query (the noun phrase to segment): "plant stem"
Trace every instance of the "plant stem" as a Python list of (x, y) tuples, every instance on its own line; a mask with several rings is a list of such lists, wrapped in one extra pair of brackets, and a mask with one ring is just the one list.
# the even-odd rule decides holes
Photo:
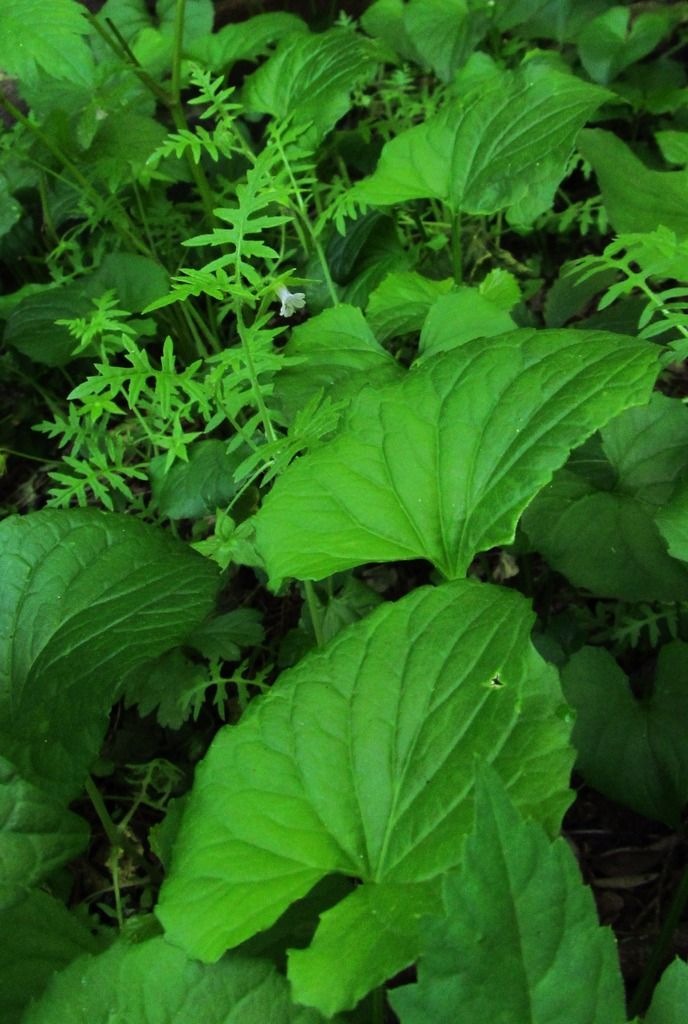
[(371, 992), (371, 1020), (372, 1024), (384, 1024), (385, 1016), (386, 990), (384, 986), (380, 986)]
[(87, 776), (85, 788), (102, 826), (111, 845), (115, 849), (121, 849), (122, 845), (122, 837), (119, 830), (113, 821), (107, 809), (100, 792), (90, 776)]
[(637, 987), (629, 1003), (629, 1015), (631, 1019), (646, 1009), (653, 989), (656, 977), (668, 952), (672, 942), (674, 934), (688, 901), (688, 866), (684, 872), (675, 892), (661, 930)]
[[(170, 110), (177, 130), (188, 130), (188, 126), (183, 110), (181, 99), (181, 68), (183, 45), (186, 0), (176, 0), (174, 32), (174, 42), (171, 75), (171, 99)], [(214, 224), (215, 220), (214, 212), (215, 202), (205, 173), (201, 165), (196, 163), (191, 153), (187, 151), (187, 162), (198, 191), (208, 223)]]
[(451, 245), (453, 272), (454, 279), (457, 285), (462, 284), (463, 278), (462, 244), (461, 231), (461, 218), (459, 213), (452, 219), (451, 238)]
[(311, 623), (312, 624), (317, 646), (321, 648), (324, 644), (324, 639), (322, 617), (322, 611), (318, 601), (313, 582), (307, 579), (304, 583), (304, 590)]
[(136, 235), (124, 208), (118, 203), (117, 218), (107, 212), (101, 197), (90, 181), (79, 169), (46, 134), (17, 108), (0, 91), (0, 104), (17, 122), (21, 124), (39, 140), (60, 162), (95, 204), (97, 208), (102, 208), (103, 216), (110, 221), (117, 231), (133, 245), (137, 250), (145, 255), (150, 255), (148, 248)]

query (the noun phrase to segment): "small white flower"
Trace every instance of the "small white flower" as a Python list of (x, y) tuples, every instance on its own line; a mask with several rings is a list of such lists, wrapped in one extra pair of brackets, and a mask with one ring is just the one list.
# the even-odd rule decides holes
[(285, 317), (289, 317), (296, 311), (304, 308), (306, 300), (305, 293), (298, 292), (292, 294), (285, 285), (278, 288), (278, 296), (281, 302), (280, 315)]

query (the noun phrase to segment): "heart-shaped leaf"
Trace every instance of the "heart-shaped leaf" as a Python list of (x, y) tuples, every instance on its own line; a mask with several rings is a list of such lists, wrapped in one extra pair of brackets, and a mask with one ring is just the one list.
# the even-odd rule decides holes
[(454, 212), (489, 215), (508, 208), (510, 220), (528, 223), (550, 207), (556, 187), (563, 177), (579, 129), (611, 94), (576, 77), (533, 62), (517, 72), (498, 72), (459, 100), (455, 99), (424, 123), (403, 132), (384, 146), (375, 173), (355, 186), (350, 195), (369, 205), (388, 205), (418, 198), (442, 199)]
[(603, 332), (518, 330), (489, 340), (475, 339), (410, 371), (401, 383), (361, 393), (347, 425), (336, 438), (291, 466), (278, 480), (256, 518), (257, 546), (274, 581), (286, 576), (317, 579), (369, 561), (427, 558), (449, 579), (462, 576), (477, 552), (511, 541), (520, 514), (574, 447), (623, 408), (647, 401), (656, 375), (656, 355), (651, 347), (622, 336)]
[[(463, 837), (471, 825), (474, 760), (493, 763), (518, 804), (555, 831), (568, 800), (569, 728), (554, 670), (538, 657), (528, 639), (534, 616), (519, 594), (468, 580), (415, 591), (396, 604), (386, 604), (284, 673), (266, 696), (253, 704), (238, 726), (220, 731), (200, 767), (178, 837), (171, 872), (162, 889), (158, 913), (171, 939), (193, 955), (209, 961), (273, 923), (288, 906), (330, 873), (348, 874), (365, 884), (326, 914), (310, 951), (292, 955), (295, 998), (329, 1013), (355, 1004), (364, 993), (413, 960), (419, 906), (433, 907), (439, 875), (460, 861)], [(357, 953), (349, 960), (338, 955), (338, 947), (352, 948), (351, 921), (357, 921)], [(377, 937), (385, 926), (399, 934), (383, 951)], [(359, 893), (365, 887), (385, 887), (379, 895)], [(386, 908), (396, 908), (391, 922), (384, 919)]]
[(574, 654), (562, 673), (562, 681), (567, 698), (578, 713), (572, 739), (578, 752), (577, 765), (587, 781), (606, 795), (651, 818), (663, 820), (675, 828), (688, 798), (688, 751), (685, 738), (688, 731), (688, 644), (675, 642), (661, 648), (652, 693), (641, 700), (634, 696), (627, 678), (609, 653), (601, 648), (584, 647)]

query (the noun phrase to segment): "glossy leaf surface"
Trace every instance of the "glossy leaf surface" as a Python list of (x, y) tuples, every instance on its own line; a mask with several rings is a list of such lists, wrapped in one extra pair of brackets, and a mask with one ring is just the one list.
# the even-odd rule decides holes
[(654, 353), (649, 347), (618, 335), (599, 332), (518, 330), (491, 340), (475, 339), (410, 371), (399, 384), (363, 393), (354, 406), (347, 426), (331, 441), (290, 467), (273, 487), (256, 519), (257, 543), (273, 581), (286, 576), (316, 579), (370, 561), (427, 558), (448, 578), (463, 576), (476, 552), (510, 541), (520, 514), (572, 449), (622, 408), (647, 401), (656, 374)]
[[(385, 604), (282, 675), (266, 697), (253, 704), (238, 726), (220, 731), (199, 769), (178, 840), (170, 877), (163, 887), (158, 912), (171, 940), (202, 959), (211, 960), (269, 925), (327, 874), (348, 874), (382, 893), (367, 896), (358, 889), (324, 916), (310, 950), (292, 955), (296, 998), (328, 1012), (354, 1005), (364, 993), (412, 960), (418, 905), (435, 898), (437, 877), (460, 861), (463, 835), (471, 827), (473, 766), (476, 757), (494, 764), (517, 803), (554, 831), (568, 800), (569, 730), (554, 671), (537, 657), (528, 640), (533, 615), (518, 594), (468, 580), (419, 590), (395, 604)], [(376, 936), (385, 926), (386, 905), (395, 907), (397, 940), (383, 952)], [(334, 953), (357, 920), (358, 952), (348, 963)], [(414, 899), (400, 899), (405, 885)]]

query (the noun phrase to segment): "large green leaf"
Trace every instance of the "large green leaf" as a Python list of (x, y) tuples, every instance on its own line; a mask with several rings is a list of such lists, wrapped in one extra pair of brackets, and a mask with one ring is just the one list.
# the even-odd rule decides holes
[(624, 69), (650, 53), (670, 30), (674, 23), (674, 17), (671, 10), (641, 12), (631, 22), (631, 12), (628, 7), (614, 6), (589, 22), (578, 37), (578, 50), (583, 66), (593, 80), (602, 84), (607, 84), (619, 75)]
[(0, 756), (0, 910), (13, 904), (26, 894), (28, 889), (40, 882), (53, 870), (67, 862), (85, 847), (89, 833), (85, 821), (55, 803), (54, 798), (22, 779), (10, 763)]
[[(274, 922), (286, 908), (328, 874), (339, 873), (361, 879), (365, 884), (324, 916), (310, 951), (292, 954), (294, 997), (328, 1012), (353, 1005), (364, 993), (413, 960), (419, 906), (433, 907), (439, 875), (460, 861), (463, 835), (471, 826), (474, 759), (493, 763), (518, 804), (555, 832), (568, 799), (569, 728), (554, 670), (538, 657), (528, 639), (534, 616), (520, 594), (470, 581), (417, 590), (395, 604), (386, 604), (284, 673), (266, 696), (252, 704), (238, 726), (220, 731), (199, 768), (178, 839), (170, 875), (162, 889), (158, 913), (171, 940), (202, 959), (211, 960)], [(398, 937), (383, 950), (377, 937), (383, 928), (391, 928)], [(353, 949), (352, 923), (356, 921), (357, 951), (348, 961), (337, 949)], [(380, 894), (359, 892), (367, 887)]]
[(257, 544), (273, 580), (289, 576), (318, 579), (368, 561), (427, 558), (449, 578), (462, 576), (476, 553), (511, 540), (519, 515), (574, 447), (621, 409), (647, 400), (656, 375), (656, 354), (647, 346), (619, 335), (600, 332), (519, 330), (490, 340), (475, 339), (410, 371), (402, 382), (359, 395), (347, 426), (336, 438), (291, 466), (277, 482), (256, 518)]
[(422, 62), (434, 70), (442, 81), (450, 82), (455, 71), (465, 63), (489, 27), (489, 19), (485, 11), (471, 10), (467, 0), (411, 0), (404, 9), (403, 22), (406, 34), (419, 54)]
[(529, 64), (517, 72), (500, 72), (462, 98), (454, 100), (423, 124), (401, 133), (384, 146), (376, 172), (353, 188), (351, 195), (369, 205), (387, 205), (417, 198), (433, 198), (445, 201), (455, 213), (490, 214), (507, 208), (510, 220), (529, 222), (550, 207), (556, 187), (562, 178), (579, 129), (609, 94), (599, 88), (545, 66)]
[(373, 43), (349, 29), (341, 27), (319, 34), (294, 32), (281, 41), (275, 53), (244, 83), (243, 100), (249, 110), (267, 113), (282, 121), (291, 116), (297, 124), (313, 123), (313, 138), (322, 136), (347, 112), (351, 104), (350, 94), (354, 87), (367, 81), (374, 75), (380, 57)]
[(23, 1019), (24, 1009), (31, 999), (39, 996), (55, 972), (59, 971), (76, 958), (84, 954), (97, 952), (100, 946), (87, 927), (56, 900), (44, 892), (35, 890), (19, 903), (0, 912), (0, 932), (2, 939), (0, 946), (0, 1018), (4, 1024), (19, 1024)]
[(621, 1024), (626, 1020), (623, 989), (613, 934), (598, 925), (592, 894), (582, 883), (575, 859), (564, 838), (551, 843), (539, 825), (521, 820), (498, 781), (486, 772), (477, 785), (475, 826), (468, 839), (465, 858), (460, 870), (447, 876), (444, 885), (445, 916), (429, 928), (420, 964), (418, 984), (393, 991), (391, 1001), (403, 1024), (453, 1024), (460, 1019), (475, 1024)]
[[(665, 505), (688, 466), (688, 411), (682, 403), (656, 393), (646, 406), (627, 410), (603, 427), (596, 478), (590, 474), (591, 465), (575, 456), (569, 467), (557, 474), (551, 484), (539, 495), (524, 516), (524, 525), (533, 545), (546, 557), (552, 567), (566, 575), (572, 582), (599, 595), (632, 601), (651, 600), (682, 600), (688, 597), (688, 569), (670, 557), (656, 522), (664, 515), (671, 516), (677, 505)], [(611, 477), (611, 486), (604, 476)]]
[(684, 961), (676, 959), (664, 972), (654, 992), (650, 1007), (644, 1019), (644, 1024), (683, 1024), (685, 1016), (685, 1009), (688, 1004), (688, 966)]
[(430, 309), (421, 332), (419, 350), (423, 358), (454, 348), (476, 338), (488, 338), (501, 335), (517, 327), (508, 312), (484, 296), (477, 288), (464, 286), (439, 298)]
[(688, 798), (688, 747), (685, 740), (688, 730), (688, 645), (676, 641), (661, 649), (652, 692), (644, 699), (635, 699), (627, 678), (609, 653), (601, 648), (585, 647), (574, 654), (562, 673), (562, 681), (567, 698), (578, 713), (572, 737), (578, 753), (577, 766), (588, 782), (608, 796), (648, 817), (664, 821), (676, 827)]
[(348, 304), (341, 304), (335, 307), (327, 309), (294, 329), (285, 350), (287, 356), (296, 357), (295, 364), (282, 369), (277, 379), (275, 391), (291, 417), (321, 391), (335, 402), (349, 399), (360, 391), (365, 384), (382, 385), (403, 376), (403, 369), (378, 342), (360, 310)]
[(297, 15), (281, 11), (275, 11), (256, 15), (245, 20), (223, 25), (216, 33), (203, 35), (193, 40), (186, 48), (189, 55), (206, 66), (218, 71), (226, 72), (228, 67), (238, 61), (251, 61), (267, 51), (270, 45), (293, 32), (307, 32), (307, 26)]
[(622, 493), (600, 490), (580, 476), (565, 469), (559, 472), (525, 513), (523, 524), (531, 543), (546, 559), (550, 566), (567, 577), (570, 582), (601, 597), (613, 597), (628, 601), (672, 601), (688, 599), (688, 570), (669, 556), (649, 507)]
[(688, 171), (660, 171), (648, 169), (626, 144), (613, 133), (599, 129), (586, 129), (579, 134), (577, 147), (595, 171), (609, 219), (616, 232), (652, 232), (662, 224), (682, 236), (688, 235), (688, 209), (685, 198), (688, 188)]
[(437, 280), (428, 278), (414, 271), (389, 273), (370, 295), (366, 311), (366, 318), (378, 340), (382, 342), (390, 338), (419, 331), (431, 308), (438, 298), (451, 291), (454, 283), (452, 278)]
[(191, 961), (183, 953), (158, 937), (137, 945), (130, 945), (121, 940), (99, 956), (82, 957), (56, 976), (41, 998), (28, 1009), (22, 1024), (201, 1024), (315, 1024), (322, 1019), (316, 1012), (292, 1004), (286, 982), (268, 961), (235, 958), (210, 966)]
[(89, 28), (80, 5), (72, 0), (52, 0), (47, 4), (41, 0), (2, 0), (0, 7), (0, 68), (6, 73), (22, 79), (35, 80), (38, 66), (49, 76), (86, 84), (91, 81), (92, 59), (83, 37)]
[(667, 543), (670, 554), (683, 562), (688, 562), (688, 483), (684, 482), (677, 488), (670, 501), (658, 511), (655, 520), (662, 536)]
[(118, 699), (120, 679), (137, 664), (183, 642), (188, 634), (211, 611), (217, 586), (216, 567), (167, 534), (130, 517), (85, 510), (47, 510), (23, 517), (11, 516), (0, 525), (0, 569), (5, 595), (0, 614), (0, 749), (30, 780), (40, 780), (47, 791), (67, 799), (76, 794), (102, 740), (110, 707)]

